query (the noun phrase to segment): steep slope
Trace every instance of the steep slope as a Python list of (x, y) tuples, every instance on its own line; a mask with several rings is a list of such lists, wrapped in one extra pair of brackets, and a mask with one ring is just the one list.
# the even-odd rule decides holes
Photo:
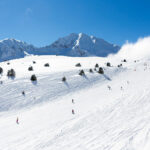
[[(80, 58), (76, 58), (56, 56), (32, 56), (12, 61), (10, 61), (10, 65), (7, 65), (7, 62), (0, 63), (0, 65), (5, 70), (0, 80), (4, 82), (0, 87), (0, 149), (5, 150), (9, 150), (13, 149), (18, 150), (47, 150), (51, 149), (58, 150), (62, 149), (67, 150), (132, 150), (149, 150), (150, 144), (150, 90), (150, 80), (149, 76), (150, 72), (150, 60), (145, 59), (135, 62), (132, 60), (127, 60), (127, 62), (122, 62), (118, 59), (114, 58), (100, 58), (96, 57)], [(94, 68), (96, 63), (103, 67), (105, 74), (101, 75), (94, 71), (93, 73), (89, 73), (89, 68)], [(8, 80), (6, 75), (9, 68), (14, 68), (16, 72), (16, 78), (13, 80)], [(38, 80), (37, 84), (33, 84), (29, 81), (32, 74), (36, 74)], [(80, 69), (85, 69), (85, 76), (79, 76), (78, 73)], [(26, 70), (31, 64), (34, 69), (33, 73)], [(105, 63), (109, 61), (113, 67), (106, 67)], [(61, 80), (63, 76), (66, 76), (67, 80), (64, 84)], [(50, 62), (50, 67), (43, 67), (46, 62)], [(75, 64), (81, 62), (81, 68), (75, 67)], [(117, 64), (123, 63), (123, 67), (118, 69)], [(16, 118), (19, 117), (19, 124), (16, 124)], [(23, 89), (25, 92), (25, 97), (21, 93)], [(76, 114), (71, 113), (73, 108)], [(32, 64), (32, 60), (36, 62), (36, 64)], [(108, 90), (108, 84), (112, 88)], [(74, 103), (72, 103), (71, 99), (74, 99)]]
[(27, 55), (27, 53), (33, 53), (33, 51), (35, 48), (33, 46), (21, 41), (13, 39), (3, 39), (5, 40), (1, 40), (0, 43), (0, 61), (3, 61), (11, 59), (20, 58), (25, 57), (23, 56)]
[(59, 39), (55, 42), (49, 46), (44, 47), (39, 50), (40, 54), (44, 53), (47, 54), (59, 55), (74, 56), (106, 56), (109, 54), (119, 52), (117, 51), (121, 48), (120, 47), (109, 43), (103, 40), (104, 39), (97, 38), (93, 36), (89, 36), (83, 33), (76, 34), (76, 33), (75, 33), (70, 34), (70, 35)]

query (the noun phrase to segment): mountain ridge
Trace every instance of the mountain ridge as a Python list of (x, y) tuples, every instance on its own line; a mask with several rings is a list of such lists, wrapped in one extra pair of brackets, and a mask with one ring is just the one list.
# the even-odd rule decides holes
[(21, 58), (26, 56), (26, 54), (41, 55), (60, 55), (76, 57), (96, 56), (99, 56), (104, 57), (112, 53), (117, 53), (120, 48), (119, 46), (112, 44), (111, 44), (104, 40), (103, 39), (92, 36), (88, 36), (87, 34), (82, 33), (76, 34), (78, 33), (72, 33), (67, 36), (60, 38), (51, 44), (40, 48), (34, 46), (23, 41), (17, 40), (12, 38), (8, 38), (3, 40), (0, 40), (0, 61), (3, 61), (12, 59)]

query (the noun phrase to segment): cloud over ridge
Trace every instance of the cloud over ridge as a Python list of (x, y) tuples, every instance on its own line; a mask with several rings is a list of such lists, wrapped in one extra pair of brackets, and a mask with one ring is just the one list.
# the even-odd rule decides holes
[(128, 41), (122, 46), (120, 50), (116, 55), (118, 57), (130, 59), (140, 59), (150, 57), (150, 36), (147, 37), (141, 38), (140, 38), (134, 43), (129, 43)]

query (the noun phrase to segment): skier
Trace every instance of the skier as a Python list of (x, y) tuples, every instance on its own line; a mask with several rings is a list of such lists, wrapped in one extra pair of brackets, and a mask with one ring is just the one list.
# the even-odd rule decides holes
[(22, 95), (25, 96), (25, 92), (23, 91), (22, 90)]
[(111, 89), (111, 87), (109, 85), (107, 86), (110, 91)]
[(17, 116), (16, 123), (19, 124), (19, 120)]
[(123, 90), (123, 87), (121, 85), (121, 90)]
[(75, 114), (74, 109), (72, 109), (72, 114)]
[(72, 103), (74, 104), (74, 99), (72, 99)]

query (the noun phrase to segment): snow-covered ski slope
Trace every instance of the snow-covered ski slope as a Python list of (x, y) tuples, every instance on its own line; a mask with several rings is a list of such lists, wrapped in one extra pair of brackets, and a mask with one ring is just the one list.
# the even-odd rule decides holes
[[(149, 150), (150, 148), (150, 64), (150, 60), (146, 59), (142, 59), (136, 62), (133, 60), (127, 60), (127, 62), (123, 62), (119, 59), (113, 57), (105, 58), (94, 57), (82, 58), (77, 58), (58, 56), (31, 56), (21, 59), (12, 60), (8, 66), (7, 62), (0, 63), (0, 67), (4, 69), (3, 75), (1, 76), (0, 81), (4, 81), (0, 86), (0, 150)], [(16, 78), (13, 80), (7, 78), (7, 70), (11, 69), (12, 67), (16, 72)], [(104, 68), (104, 75), (98, 73), (93, 69), (97, 63)], [(37, 75), (37, 83), (33, 83), (29, 80), (32, 74)], [(85, 76), (77, 75), (82, 68), (85, 72)], [(106, 67), (106, 62), (110, 62), (113, 67)], [(33, 66), (34, 71), (28, 71), (28, 66)], [(49, 63), (51, 67), (44, 67), (44, 63)], [(75, 67), (76, 63), (81, 63), (82, 67)], [(62, 77), (66, 76), (66, 82), (62, 82)], [(92, 68), (94, 72), (90, 74), (89, 69)], [(16, 124), (17, 116), (19, 120), (19, 124)], [(123, 67), (117, 67), (121, 62)], [(25, 96), (22, 95), (22, 91), (25, 91)], [(75, 114), (72, 114), (72, 109), (74, 110)], [(108, 86), (112, 87), (109, 91)], [(33, 65), (33, 61), (37, 62)], [(72, 103), (72, 99), (74, 99), (74, 103)]]

